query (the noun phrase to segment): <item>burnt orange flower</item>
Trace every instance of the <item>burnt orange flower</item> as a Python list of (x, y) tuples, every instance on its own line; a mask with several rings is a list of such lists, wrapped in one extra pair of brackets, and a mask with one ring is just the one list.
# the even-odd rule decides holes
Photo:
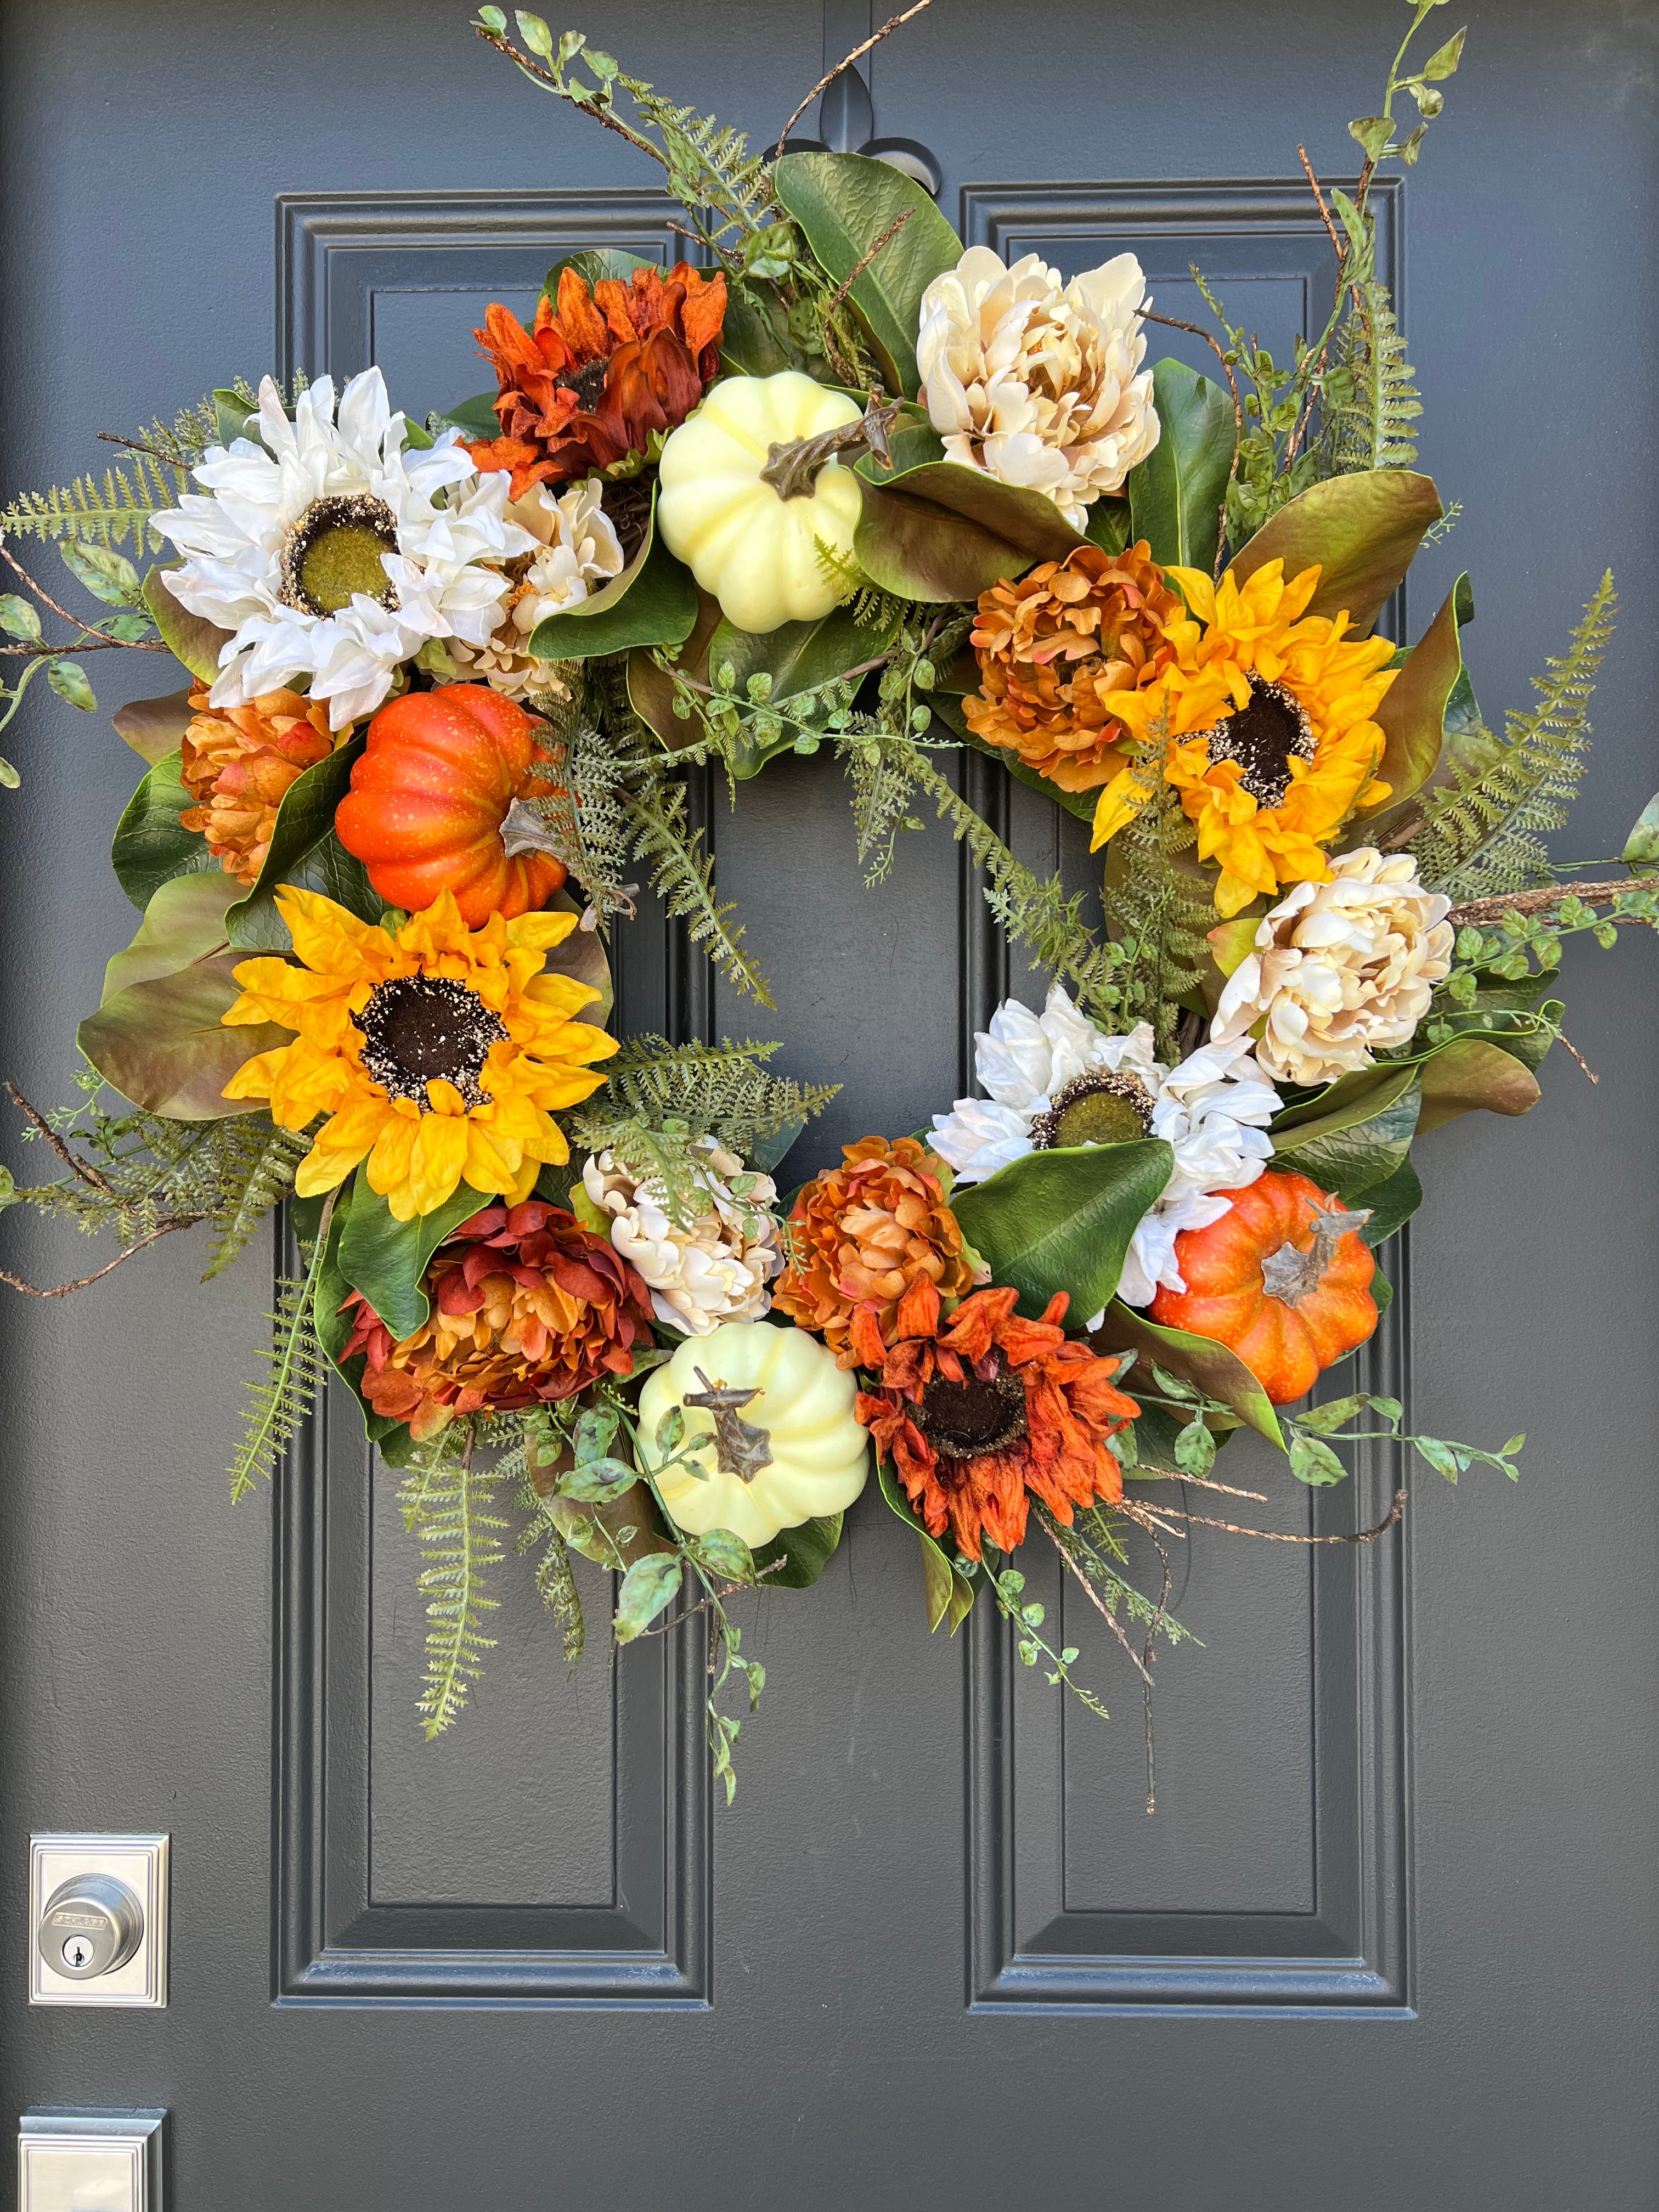
[(844, 1167), (824, 1171), (801, 1190), (790, 1217), (791, 1262), (773, 1292), (773, 1304), (802, 1328), (821, 1334), (843, 1369), (872, 1363), (849, 1340), (855, 1316), (864, 1310), (863, 1339), (881, 1346), (914, 1332), (900, 1311), (919, 1285), (951, 1305), (981, 1280), (945, 1196), (950, 1170), (916, 1139), (870, 1137), (843, 1148)]
[(398, 1341), (372, 1307), (354, 1290), (341, 1310), (354, 1312), (354, 1327), (341, 1358), (365, 1354), (362, 1390), (375, 1412), (406, 1423), (416, 1441), (436, 1431), (453, 1418), (483, 1411), (506, 1412), (568, 1398), (604, 1376), (626, 1377), (633, 1372), (635, 1351), (652, 1346), (650, 1292), (639, 1274), (605, 1239), (578, 1226), (568, 1210), (533, 1200), (487, 1207), (462, 1224), (435, 1252), (424, 1279), (432, 1310), (427, 1324)]
[(1069, 1526), (1075, 1508), (1121, 1498), (1121, 1471), (1106, 1440), (1139, 1414), (1139, 1406), (1115, 1387), (1122, 1359), (1099, 1358), (1084, 1341), (1066, 1338), (1061, 1327), (1068, 1296), (1058, 1292), (1037, 1322), (1018, 1316), (1014, 1289), (982, 1290), (962, 1300), (941, 1334), (936, 1298), (930, 1325), (925, 1294), (912, 1300), (912, 1328), (873, 1368), (878, 1388), (858, 1395), (856, 1416), (872, 1432), (880, 1460), (893, 1466), (914, 1508), (935, 1538), (950, 1533), (963, 1556), (978, 1560), (984, 1537), (1006, 1554), (1023, 1541), (1031, 1497)]
[(1164, 624), (1184, 617), (1185, 608), (1141, 541), (1115, 556), (1091, 544), (1077, 549), (1062, 562), (1042, 563), (1020, 579), (995, 585), (981, 594), (971, 640), (981, 670), (981, 696), (963, 701), (963, 714), (976, 738), (1014, 752), (1024, 764), (1068, 792), (1104, 785), (1122, 763), (1116, 750), (1127, 734), (1115, 711), (1120, 696), (1146, 687), (1175, 656)]
[(285, 689), (260, 695), (243, 706), (214, 708), (204, 687), (189, 695), (193, 714), (181, 741), (181, 776), (195, 803), (179, 817), (183, 827), (203, 834), (222, 870), (250, 886), (256, 880), (270, 848), (280, 800), (305, 769), (328, 757), (336, 746), (326, 706)]
[(471, 443), (468, 449), (481, 471), (512, 471), (511, 496), (516, 500), (538, 481), (557, 483), (612, 466), (631, 453), (645, 453), (652, 434), (677, 427), (696, 405), (716, 372), (726, 301), (725, 275), (708, 276), (683, 261), (665, 273), (654, 267), (634, 270), (629, 279), (603, 278), (592, 287), (568, 266), (560, 273), (556, 306), (543, 295), (530, 332), (500, 303), (487, 307), (485, 328), (474, 334), (495, 370), (501, 393), (495, 404), (502, 434), (494, 441)]

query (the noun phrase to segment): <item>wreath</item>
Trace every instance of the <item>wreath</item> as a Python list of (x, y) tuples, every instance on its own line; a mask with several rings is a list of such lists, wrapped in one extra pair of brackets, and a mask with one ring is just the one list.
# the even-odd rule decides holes
[[(733, 1612), (744, 1589), (815, 1583), (869, 1476), (919, 1543), (927, 1623), (955, 1628), (981, 1600), (1014, 1624), (1019, 1658), (1103, 1712), (1024, 1588), (1022, 1546), (1054, 1545), (1145, 1683), (1172, 1616), (1167, 1553), (1194, 1522), (1303, 1542), (1366, 1542), (1392, 1526), (1315, 1537), (1245, 1527), (1214, 1457), (1242, 1428), (1267, 1438), (1304, 1486), (1345, 1480), (1344, 1443), (1387, 1438), (1452, 1479), (1477, 1462), (1515, 1477), (1519, 1435), (1495, 1451), (1404, 1431), (1399, 1402), (1321, 1381), (1370, 1338), (1389, 1294), (1377, 1257), (1420, 1202), (1414, 1141), (1465, 1111), (1526, 1112), (1564, 1011), (1549, 992), (1564, 939), (1658, 920), (1659, 799), (1642, 811), (1615, 878), (1577, 882), (1547, 850), (1583, 774), (1589, 696), (1613, 618), (1611, 577), (1501, 735), (1483, 722), (1462, 657), (1467, 578), (1409, 647), (1376, 631), (1413, 559), (1455, 517), (1413, 460), (1418, 398), (1376, 254), (1370, 192), (1384, 164), (1414, 164), (1464, 40), (1407, 59), (1435, 0), (1415, 0), (1379, 112), (1349, 126), (1364, 156), (1352, 195), (1306, 176), (1338, 259), (1334, 301), (1318, 338), (1279, 363), (1210, 301), (1217, 374), (1145, 357), (1155, 313), (1132, 252), (1077, 276), (963, 244), (917, 181), (877, 159), (779, 145), (760, 155), (533, 15), (482, 8), (474, 27), (532, 84), (658, 162), (696, 253), (666, 269), (624, 252), (578, 253), (551, 269), (529, 329), (496, 304), (477, 336), (495, 386), (421, 425), (393, 410), (380, 374), (233, 386), (133, 438), (102, 477), (16, 500), (2, 516), (9, 722), (34, 678), (92, 712), (82, 659), (107, 649), (171, 655), (189, 681), (113, 717), (146, 769), (114, 833), (113, 868), (142, 919), (79, 1032), (81, 1102), (47, 1114), (11, 1094), (63, 1172), (3, 1197), (120, 1244), (81, 1288), (173, 1231), (205, 1224), (216, 1277), (285, 1200), (299, 1255), (231, 1471), (237, 1498), (271, 1472), (331, 1370), (349, 1384), (425, 1552), (427, 1733), (455, 1721), (483, 1663), (508, 1498), (571, 1660), (584, 1640), (572, 1551), (617, 1572), (616, 1639), (707, 1617), (711, 1748), (730, 1796), (739, 1723), (730, 1691), (764, 1685)], [(872, 896), (927, 807), (969, 851), (997, 923), (1054, 981), (1040, 1009), (1010, 1000), (977, 1040), (978, 1096), (940, 1103), (928, 1129), (870, 1135), (787, 1195), (781, 1163), (830, 1090), (774, 1071), (775, 1045), (614, 1035), (607, 945), (647, 884), (732, 984), (772, 1003), (689, 816), (686, 771), (715, 764), (732, 792), (787, 751), (836, 757)], [(1016, 860), (951, 772), (969, 748), (1090, 825), (1105, 867), (1099, 913)], [(52, 544), (97, 611), (70, 615), (18, 557)]]

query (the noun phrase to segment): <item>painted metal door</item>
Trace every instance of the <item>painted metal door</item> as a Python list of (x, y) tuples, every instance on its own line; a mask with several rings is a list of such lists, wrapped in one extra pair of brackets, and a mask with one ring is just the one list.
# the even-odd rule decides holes
[[(410, 1554), (346, 1406), (330, 1408), (265, 1507), (230, 1510), (219, 1479), (238, 1387), (270, 1297), (265, 1260), (211, 1295), (179, 1239), (67, 1305), (6, 1309), (0, 1965), (7, 2111), (47, 2102), (170, 2108), (172, 2196), (183, 2212), (436, 2212), (436, 2207), (1525, 2207), (1620, 2212), (1659, 2199), (1651, 2036), (1659, 1187), (1651, 1170), (1659, 1024), (1623, 1017), (1652, 975), (1649, 945), (1571, 960), (1571, 1032), (1601, 1083), (1557, 1066), (1529, 1121), (1436, 1134), (1389, 1333), (1370, 1357), (1434, 1431), (1486, 1439), (1530, 1430), (1521, 1487), (1417, 1486), (1401, 1541), (1333, 1555), (1194, 1540), (1183, 1609), (1203, 1643), (1163, 1662), (1158, 1815), (1146, 1817), (1138, 1698), (1085, 1620), (1063, 1622), (1111, 1693), (1111, 1724), (1061, 1713), (982, 1612), (954, 1645), (923, 1632), (911, 1539), (872, 1493), (817, 1592), (757, 1598), (753, 1639), (772, 1676), (730, 1813), (711, 1803), (690, 1646), (653, 1640), (566, 1680), (531, 1592), (503, 1579), (499, 1649), (465, 1723), (433, 1748), (414, 1723), (422, 1628)], [(4, 481), (58, 481), (96, 462), (89, 441), (264, 367), (384, 370), (411, 414), (477, 386), (469, 331), (489, 298), (526, 307), (556, 248), (667, 245), (670, 210), (625, 145), (543, 102), (470, 36), (461, 6), (314, 0), (229, 11), (199, 0), (9, 0), (4, 10)], [(1659, 11), (1644, 0), (1472, 0), (1467, 61), (1421, 168), (1387, 199), (1384, 233), (1426, 402), (1422, 457), (1464, 518), (1413, 578), (1408, 625), (1469, 567), (1480, 611), (1468, 647), (1487, 702), (1518, 702), (1608, 560), (1628, 610), (1601, 697), (1599, 776), (1570, 834), (1574, 854), (1607, 854), (1654, 784), (1656, 73)], [(963, 236), (1079, 269), (1133, 246), (1166, 313), (1194, 318), (1195, 260), (1276, 350), (1320, 313), (1332, 264), (1295, 153), (1343, 174), (1403, 12), (1351, 1), (939, 1), (872, 64), (875, 129), (932, 148)], [(831, 768), (792, 758), (708, 812), (721, 878), (776, 988), (789, 1067), (844, 1089), (801, 1151), (805, 1171), (870, 1127), (909, 1128), (963, 1088), (969, 1036), (1015, 976), (943, 831), (908, 838), (892, 884), (865, 892)], [(71, 1025), (131, 925), (100, 852), (131, 767), (109, 735), (53, 704), (28, 720), (3, 812), (4, 1065), (36, 1096), (67, 1092)], [(149, 2014), (27, 2009), (27, 1838), (43, 1828), (168, 1831), (174, 1868), (171, 2002)], [(676, 96), (771, 137), (860, 7), (619, 0), (593, 35)], [(752, 1033), (757, 1021), (648, 917), (623, 943), (622, 1018), (633, 1029)], [(1032, 861), (1089, 873), (1078, 824), (973, 762), (972, 790)], [(1395, 1480), (1379, 1462), (1337, 1497), (1279, 1498), (1287, 1525), (1359, 1526)], [(75, 1272), (75, 1251), (8, 1224), (37, 1280)]]

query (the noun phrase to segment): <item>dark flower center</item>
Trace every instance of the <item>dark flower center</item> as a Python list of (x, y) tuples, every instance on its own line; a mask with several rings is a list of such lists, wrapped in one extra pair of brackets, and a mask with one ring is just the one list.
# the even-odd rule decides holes
[(1049, 1108), (1033, 1121), (1031, 1137), (1034, 1150), (1137, 1141), (1151, 1134), (1153, 1101), (1145, 1085), (1131, 1073), (1103, 1071), (1086, 1073), (1071, 1079), (1053, 1094)]
[(398, 606), (397, 593), (384, 568), (382, 555), (398, 551), (397, 519), (386, 503), (368, 494), (324, 496), (314, 501), (289, 528), (280, 558), (280, 600), (292, 607), (322, 618), (347, 606), (359, 592), (391, 611)]
[(367, 1073), (391, 1097), (409, 1099), (428, 1111), (427, 1084), (437, 1079), (451, 1083), (471, 1109), (483, 1105), (486, 1097), (479, 1079), (493, 1043), (507, 1039), (508, 1030), (476, 992), (456, 981), (419, 975), (392, 980), (376, 986), (367, 1007), (355, 1018), (365, 1041), (361, 1060)]
[(593, 411), (604, 394), (608, 362), (603, 358), (562, 371), (555, 379), (556, 388), (571, 391), (575, 395), (580, 410), (586, 414)]
[(1019, 1376), (1000, 1370), (988, 1381), (969, 1372), (961, 1382), (938, 1376), (926, 1386), (915, 1414), (916, 1422), (941, 1457), (969, 1459), (1004, 1449), (1026, 1435), (1025, 1393)]
[(1301, 703), (1284, 687), (1250, 675), (1250, 703), (1207, 732), (1209, 762), (1236, 761), (1243, 770), (1241, 783), (1262, 808), (1273, 809), (1283, 803), (1291, 781), (1289, 763), (1293, 757), (1309, 762), (1315, 757), (1316, 743), (1311, 724)]

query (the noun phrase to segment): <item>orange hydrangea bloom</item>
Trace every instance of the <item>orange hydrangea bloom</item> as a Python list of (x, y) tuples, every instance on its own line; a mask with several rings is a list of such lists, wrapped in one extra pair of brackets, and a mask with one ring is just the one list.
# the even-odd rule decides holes
[(469, 451), (480, 470), (512, 471), (511, 495), (517, 500), (538, 481), (558, 483), (605, 469), (647, 449), (652, 434), (678, 427), (697, 404), (716, 372), (726, 301), (725, 275), (708, 276), (682, 261), (665, 273), (654, 267), (636, 269), (629, 279), (605, 278), (592, 286), (568, 266), (561, 272), (556, 305), (544, 294), (529, 331), (500, 303), (488, 307), (485, 328), (473, 333), (496, 372), (500, 394), (495, 404), (501, 434), (496, 440), (470, 443)]

